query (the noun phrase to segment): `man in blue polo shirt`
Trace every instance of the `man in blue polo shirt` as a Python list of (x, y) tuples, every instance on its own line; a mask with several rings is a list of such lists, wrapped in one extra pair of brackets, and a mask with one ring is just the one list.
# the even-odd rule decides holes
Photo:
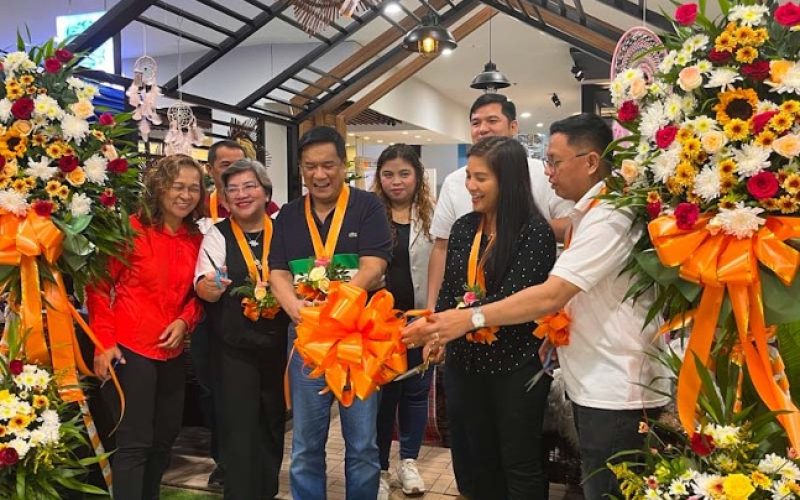
[[(296, 338), (295, 326), (300, 318), (300, 310), (309, 304), (299, 298), (294, 287), (296, 275), (308, 273), (315, 259), (326, 258), (350, 268), (351, 283), (369, 291), (379, 287), (391, 257), (392, 235), (384, 207), (375, 195), (346, 185), (346, 155), (344, 138), (331, 127), (316, 127), (302, 136), (299, 142), (300, 171), (309, 194), (284, 206), (275, 222), (269, 258), (271, 288), (278, 301), (293, 321), (289, 328), (289, 346)], [(295, 353), (289, 361), (289, 376), (293, 414), (293, 435), (290, 477), (292, 497), (298, 499), (326, 499), (326, 476), (325, 447), (328, 434), (332, 393), (318, 394), (325, 386), (324, 378), (310, 379), (299, 354)], [(347, 498), (353, 500), (375, 500), (378, 492), (380, 467), (376, 437), (376, 426), (379, 398), (377, 394), (364, 401), (357, 398), (350, 407), (339, 406), (343, 435), (346, 447), (345, 468)]]

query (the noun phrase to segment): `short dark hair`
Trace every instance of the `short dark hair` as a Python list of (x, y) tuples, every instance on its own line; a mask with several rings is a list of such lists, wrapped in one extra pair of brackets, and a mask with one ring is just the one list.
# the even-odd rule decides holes
[(469, 119), (471, 120), (473, 114), (480, 108), (490, 104), (497, 103), (501, 105), (502, 112), (509, 122), (516, 120), (516, 108), (513, 102), (509, 101), (507, 97), (501, 94), (493, 93), (486, 93), (477, 98), (471, 106), (469, 114)]
[(243, 147), (237, 142), (233, 140), (225, 139), (227, 140), (221, 140), (215, 143), (209, 148), (208, 153), (208, 158), (207, 163), (213, 166), (216, 160), (218, 148), (222, 148), (237, 149), (245, 153), (246, 153)]
[(331, 143), (335, 146), (338, 157), (344, 162), (347, 158), (346, 153), (346, 147), (344, 138), (333, 128), (326, 126), (318, 126), (311, 129), (300, 138), (298, 145), (298, 160), (302, 157), (304, 150), (310, 146), (317, 144)]
[(613, 133), (609, 125), (598, 115), (591, 113), (580, 113), (552, 123), (550, 127), (550, 136), (559, 133), (564, 134), (567, 138), (568, 144), (572, 146), (579, 146), (588, 147), (599, 154), (602, 158), (608, 146), (613, 140)]

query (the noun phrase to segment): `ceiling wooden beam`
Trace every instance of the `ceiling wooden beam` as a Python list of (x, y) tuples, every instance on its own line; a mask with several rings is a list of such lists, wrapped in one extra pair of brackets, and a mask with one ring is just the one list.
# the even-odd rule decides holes
[[(300, 93), (315, 97), (322, 93), (322, 89), (327, 89), (337, 83), (336, 77), (341, 79), (373, 58), (390, 46), (405, 33), (392, 26), (355, 52), (329, 71), (330, 76), (324, 76), (318, 79), (313, 86), (309, 86)], [(407, 32), (418, 24), (412, 16), (406, 16), (397, 23)], [(308, 103), (309, 99), (300, 94), (291, 99), (292, 104), (301, 105)], [(421, 18), (431, 10), (424, 5), (415, 10), (413, 14)], [(431, 5), (438, 10), (447, 5), (447, 0), (431, 0)]]
[[(370, 106), (436, 59), (418, 56), (386, 79), (339, 115), (347, 122), (351, 120)], [(497, 14), (496, 10), (490, 7), (485, 7), (456, 28), (453, 32), (454, 39), (459, 42), (488, 21)]]

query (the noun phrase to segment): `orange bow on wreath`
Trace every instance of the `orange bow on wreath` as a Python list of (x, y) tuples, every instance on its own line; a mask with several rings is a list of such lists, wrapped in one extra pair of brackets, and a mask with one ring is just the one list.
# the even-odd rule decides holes
[(347, 283), (342, 283), (331, 291), (325, 304), (301, 309), (301, 321), (297, 327), (297, 337), (295, 347), (307, 365), (314, 370), (308, 375), (313, 378), (324, 376), (328, 387), (344, 406), (350, 406), (356, 396), (364, 401), (375, 392), (379, 386), (389, 382), (407, 369), (406, 349), (400, 338), (401, 331), (407, 320), (395, 310), (393, 296), (385, 290), (378, 291), (367, 304), (367, 291)]
[(534, 336), (540, 339), (546, 338), (553, 346), (558, 347), (569, 345), (569, 332), (570, 318), (563, 309), (555, 313), (547, 315), (537, 320), (537, 327), (533, 332)]
[(771, 411), (783, 413), (776, 416), (785, 429), (793, 447), (800, 448), (800, 413), (785, 388), (778, 384), (773, 376), (773, 363), (770, 358), (767, 329), (765, 322), (759, 273), (759, 262), (770, 270), (787, 286), (792, 283), (800, 263), (800, 253), (785, 243), (787, 239), (800, 236), (800, 219), (787, 217), (768, 217), (758, 232), (749, 237), (740, 239), (720, 232), (713, 234), (707, 226), (711, 216), (703, 215), (691, 230), (678, 229), (674, 216), (663, 216), (651, 221), (648, 227), (651, 239), (662, 263), (668, 267), (680, 266), (679, 273), (682, 278), (704, 286), (699, 306), (693, 313), (694, 323), (678, 381), (677, 403), (679, 416), (684, 428), (690, 435), (694, 433), (696, 405), (702, 383), (693, 356), (705, 365), (708, 361), (718, 319), (726, 289), (730, 298), (745, 362), (757, 393)]

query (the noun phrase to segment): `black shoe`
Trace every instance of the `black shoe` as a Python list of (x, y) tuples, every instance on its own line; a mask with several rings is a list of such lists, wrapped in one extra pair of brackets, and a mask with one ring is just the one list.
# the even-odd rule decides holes
[(208, 486), (219, 487), (221, 488), (224, 487), (224, 480), (225, 478), (224, 469), (217, 465), (213, 470), (209, 476), (208, 481)]

